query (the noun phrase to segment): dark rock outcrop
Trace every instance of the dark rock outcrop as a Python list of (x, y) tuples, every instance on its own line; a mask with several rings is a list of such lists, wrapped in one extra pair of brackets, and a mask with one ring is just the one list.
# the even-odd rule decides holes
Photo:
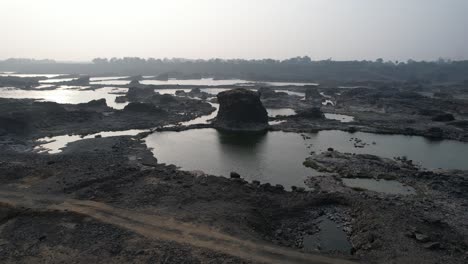
[(151, 97), (151, 101), (158, 104), (159, 105), (164, 105), (176, 103), (178, 102), (176, 97), (172, 95), (168, 94), (156, 94)]
[(217, 95), (220, 106), (218, 114), (214, 123), (215, 127), (219, 129), (231, 131), (262, 131), (267, 129), (268, 125), (268, 115), (266, 110), (260, 100), (260, 97), (258, 93), (247, 89), (235, 89), (222, 92)]
[(261, 99), (280, 98), (288, 97), (289, 96), (288, 93), (284, 92), (276, 92), (274, 89), (266, 87), (263, 87), (259, 88), (257, 92), (258, 92), (261, 98)]
[(183, 90), (177, 90), (175, 93), (175, 95), (185, 97), (200, 98), (205, 100), (206, 99), (213, 96), (213, 95), (210, 94), (203, 91), (202, 92), (200, 88), (193, 88), (190, 92), (186, 92)]
[(128, 100), (126, 96), (118, 96), (115, 98), (115, 102), (118, 103), (126, 103)]
[(136, 112), (155, 113), (165, 113), (165, 111), (159, 108), (152, 104), (148, 103), (129, 103), (128, 105), (124, 107), (123, 111), (126, 112)]
[(154, 89), (140, 88), (136, 87), (130, 87), (128, 91), (127, 92), (126, 96), (129, 102), (130, 101), (134, 102), (138, 101), (142, 101), (156, 94), (154, 91)]
[(88, 101), (90, 102), (78, 104), (78, 107), (85, 108), (107, 108), (107, 106), (106, 99), (102, 98), (103, 99), (94, 100)]
[(432, 118), (432, 121), (441, 122), (447, 122), (454, 121), (455, 119), (453, 115), (449, 113), (445, 113), (443, 114), (437, 115)]
[(140, 84), (139, 80), (134, 79), (128, 84), (131, 86), (139, 86)]
[(427, 130), (427, 136), (431, 138), (438, 139), (442, 139), (444, 134), (444, 131), (439, 127), (432, 127)]
[(316, 107), (312, 107), (312, 108), (297, 111), (296, 117), (311, 119), (320, 119), (325, 118), (324, 114), (321, 110), (321, 109)]

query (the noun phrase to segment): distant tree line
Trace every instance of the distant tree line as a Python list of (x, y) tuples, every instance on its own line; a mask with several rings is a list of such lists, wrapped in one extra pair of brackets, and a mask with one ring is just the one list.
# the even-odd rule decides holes
[(341, 61), (325, 60), (315, 61), (306, 56), (283, 60), (265, 59), (221, 59), (217, 58), (205, 60), (199, 59), (194, 60), (181, 58), (163, 59), (130, 57), (118, 58), (96, 58), (87, 63), (61, 62), (50, 60), (16, 59), (8, 59), (0, 62), (0, 71), (13, 71), (25, 73), (85, 74), (94, 76), (103, 75), (135, 75), (166, 76), (170, 78), (200, 78), (204, 77), (223, 78), (235, 78), (258, 81), (302, 81), (306, 82), (323, 81), (354, 81), (373, 80), (427, 82), (463, 81), (468, 79), (468, 61), (453, 61), (440, 59), (436, 61), (419, 61), (409, 60), (405, 62), (397, 61), (386, 61), (379, 59), (372, 61), (367, 60), (357, 61)]

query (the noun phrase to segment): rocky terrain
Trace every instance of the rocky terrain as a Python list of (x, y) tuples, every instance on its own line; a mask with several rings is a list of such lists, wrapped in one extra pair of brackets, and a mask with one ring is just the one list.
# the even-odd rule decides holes
[[(257, 92), (241, 89), (220, 93), (217, 98), (220, 108), (216, 122), (185, 126), (176, 124), (212, 113), (216, 109), (205, 100), (213, 97), (197, 88), (174, 96), (155, 92), (155, 87), (134, 83), (118, 100), (129, 103), (121, 110), (110, 108), (105, 100), (97, 100), (82, 104), (62, 104), (26, 99), (0, 99), (0, 258), (2, 263), (337, 263), (463, 263), (468, 261), (468, 233), (467, 216), (468, 172), (452, 170), (427, 170), (402, 157), (391, 159), (365, 154), (342, 153), (331, 149), (305, 157), (304, 165), (322, 175), (305, 179), (308, 188), (294, 187), (289, 191), (280, 185), (256, 181), (248, 182), (235, 172), (223, 177), (208, 175), (200, 171), (184, 171), (173, 165), (160, 163), (142, 140), (152, 130), (158, 131), (167, 130), (177, 131), (207, 127), (240, 130), (256, 128), (297, 132), (329, 130), (361, 131), (425, 136), (440, 139), (468, 140), (465, 88), (456, 86), (441, 87), (431, 86), (415, 92), (403, 83), (389, 90), (377, 87), (349, 89), (339, 89), (335, 87), (264, 87)], [(33, 149), (40, 137), (73, 134), (81, 135), (138, 128), (149, 130), (134, 136), (99, 137), (85, 139), (71, 143), (58, 154), (39, 153)], [(318, 236), (333, 237), (323, 225), (324, 219), (332, 222), (343, 234), (340, 238), (349, 244), (349, 249), (326, 249), (326, 243), (309, 243)], [(399, 183), (407, 192), (403, 194), (384, 193), (350, 185), (348, 181), (357, 179), (380, 183)], [(265, 108), (294, 108), (296, 115), (268, 118)], [(346, 114), (355, 118), (349, 123), (324, 118), (326, 113)], [(268, 126), (268, 119), (284, 122)], [(26, 80), (24, 90), (36, 84)], [(446, 87), (453, 97), (440, 93)], [(289, 94), (284, 91), (301, 92), (304, 96)], [(88, 76), (78, 82), (89, 83)]]

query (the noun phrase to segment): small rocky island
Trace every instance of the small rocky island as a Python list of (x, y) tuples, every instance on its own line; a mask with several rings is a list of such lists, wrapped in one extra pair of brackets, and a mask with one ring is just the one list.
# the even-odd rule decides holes
[(240, 88), (219, 93), (217, 96), (220, 106), (218, 114), (213, 124), (218, 129), (228, 131), (239, 131), (252, 132), (265, 131), (268, 127), (268, 114), (260, 99), (259, 93), (246, 89)]

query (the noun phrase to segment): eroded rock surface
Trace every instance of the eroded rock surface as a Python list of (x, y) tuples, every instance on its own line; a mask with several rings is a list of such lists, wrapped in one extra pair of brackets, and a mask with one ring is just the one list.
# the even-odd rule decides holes
[(235, 89), (219, 93), (217, 97), (220, 105), (219, 112), (214, 123), (215, 127), (223, 130), (234, 131), (259, 131), (266, 130), (268, 126), (268, 114), (260, 99), (259, 93), (244, 89)]

